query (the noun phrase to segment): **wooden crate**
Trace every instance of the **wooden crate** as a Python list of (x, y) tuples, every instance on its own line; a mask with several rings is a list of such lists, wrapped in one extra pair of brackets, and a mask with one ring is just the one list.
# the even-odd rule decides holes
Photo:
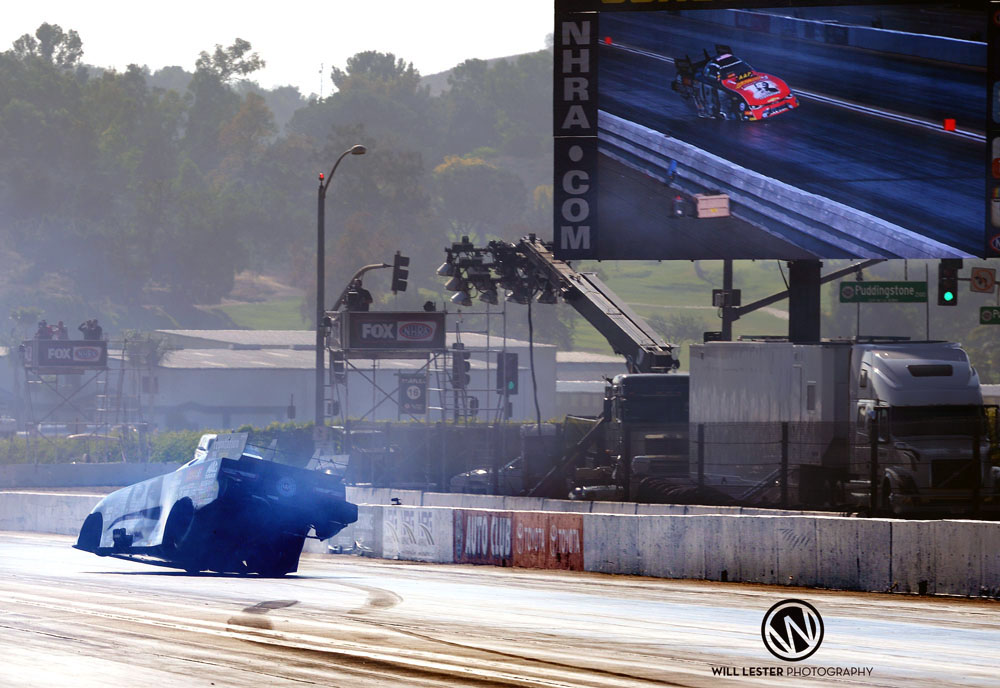
[(698, 218), (728, 217), (730, 215), (729, 206), (729, 197), (725, 194), (710, 195), (704, 194), (695, 194), (694, 198), (696, 202), (696, 212)]

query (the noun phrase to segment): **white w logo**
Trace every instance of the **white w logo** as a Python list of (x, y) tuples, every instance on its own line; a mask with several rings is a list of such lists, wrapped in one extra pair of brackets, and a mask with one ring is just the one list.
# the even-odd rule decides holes
[(763, 641), (770, 652), (780, 659), (788, 661), (799, 661), (813, 654), (819, 647), (822, 641), (824, 632), (822, 620), (817, 610), (806, 602), (799, 600), (785, 600), (773, 606), (764, 617), (761, 630)]

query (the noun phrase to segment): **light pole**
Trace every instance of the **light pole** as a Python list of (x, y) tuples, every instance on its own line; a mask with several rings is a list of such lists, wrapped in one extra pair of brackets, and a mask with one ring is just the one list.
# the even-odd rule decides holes
[(362, 145), (358, 144), (343, 152), (335, 162), (328, 177), (324, 178), (323, 173), (319, 174), (317, 225), (317, 283), (316, 306), (316, 357), (315, 398), (315, 424), (317, 428), (324, 424), (325, 415), (324, 402), (324, 370), (325, 328), (323, 323), (325, 316), (324, 289), (325, 283), (325, 203), (326, 191), (340, 162), (348, 155), (364, 155), (367, 149)]

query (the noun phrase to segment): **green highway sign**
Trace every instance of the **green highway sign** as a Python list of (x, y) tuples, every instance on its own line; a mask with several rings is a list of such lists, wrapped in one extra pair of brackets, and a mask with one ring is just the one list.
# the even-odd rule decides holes
[(993, 324), (1000, 325), (1000, 306), (993, 307), (980, 307), (980, 324)]
[(868, 281), (864, 282), (853, 281), (840, 283), (840, 303), (926, 303), (928, 297), (927, 282)]

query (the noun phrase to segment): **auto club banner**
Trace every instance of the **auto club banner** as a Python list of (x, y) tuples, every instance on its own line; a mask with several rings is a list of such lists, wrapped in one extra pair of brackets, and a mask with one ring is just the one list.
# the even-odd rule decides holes
[(583, 516), (577, 513), (518, 512), (459, 509), (453, 511), (454, 562), (459, 563), (486, 564), (548, 569), (583, 570)]
[(350, 351), (396, 351), (417, 350), (424, 351), (445, 349), (445, 314), (441, 312), (424, 312), (347, 312), (342, 314), (345, 321), (341, 334), (343, 348)]
[(34, 339), (22, 343), (23, 363), (26, 368), (43, 372), (60, 373), (82, 372), (88, 370), (102, 370), (107, 368), (107, 342), (102, 340), (54, 340)]

